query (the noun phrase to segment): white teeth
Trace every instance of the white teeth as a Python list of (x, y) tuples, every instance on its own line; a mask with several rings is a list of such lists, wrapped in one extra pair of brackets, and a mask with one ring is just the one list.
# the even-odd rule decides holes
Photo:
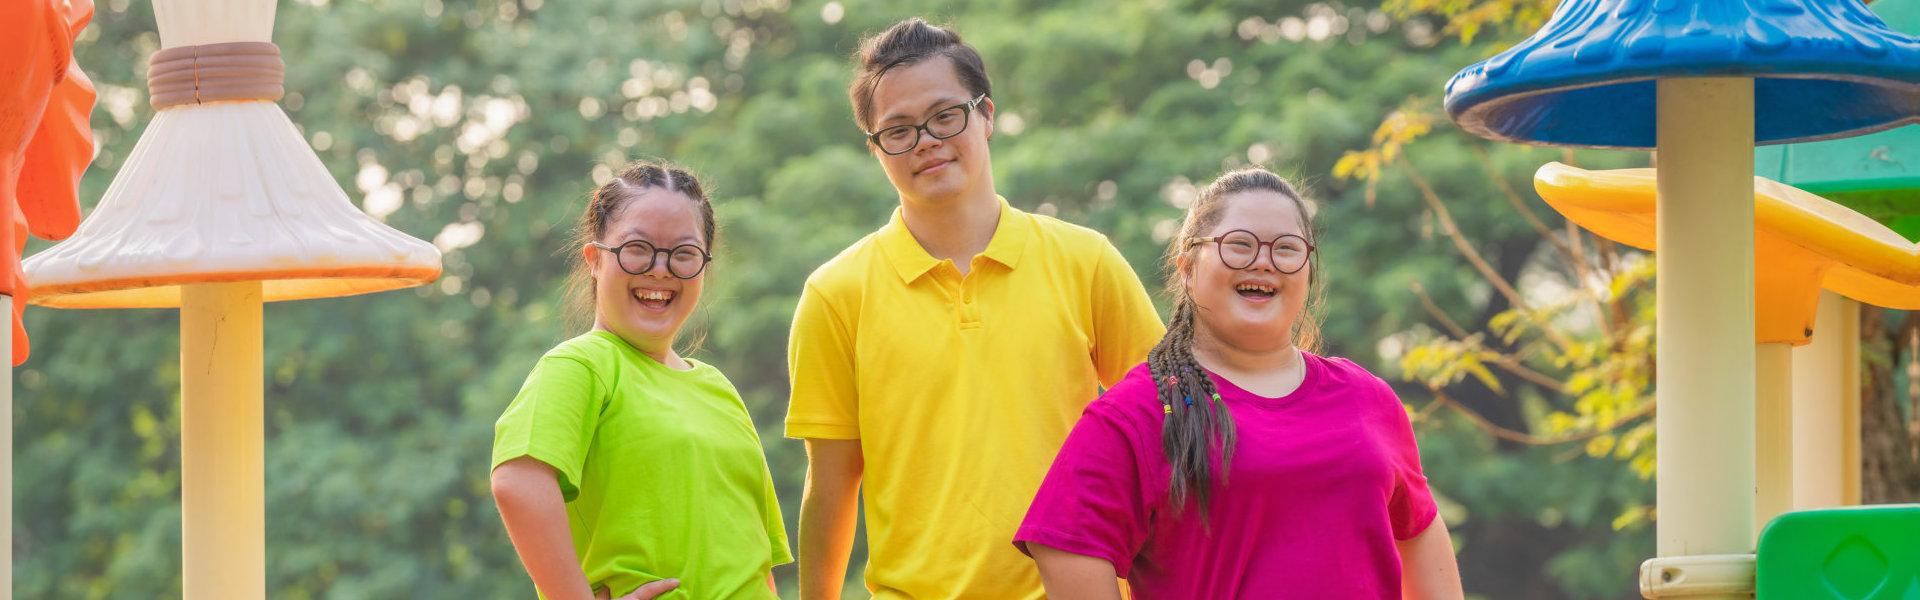
[(648, 300), (661, 301), (670, 300), (674, 295), (672, 291), (658, 290), (636, 290), (635, 296), (642, 300)]

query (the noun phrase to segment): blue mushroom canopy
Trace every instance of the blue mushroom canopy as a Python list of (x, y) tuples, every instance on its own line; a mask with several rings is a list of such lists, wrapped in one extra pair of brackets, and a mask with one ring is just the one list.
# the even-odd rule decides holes
[(1892, 30), (1857, 0), (1565, 0), (1539, 32), (1509, 50), (1460, 72), (1447, 85), (1445, 106), (1450, 116), (1466, 130), (1497, 141), (1554, 146), (1650, 150), (1656, 146), (1656, 79), (1678, 77), (1753, 77), (1756, 143), (1763, 145), (1847, 137), (1920, 121), (1920, 39)]

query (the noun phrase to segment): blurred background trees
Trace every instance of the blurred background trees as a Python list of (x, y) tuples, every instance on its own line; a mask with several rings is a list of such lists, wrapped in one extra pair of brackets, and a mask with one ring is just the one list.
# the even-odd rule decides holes
[[(790, 524), (794, 529), (805, 459), (800, 442), (783, 439), (786, 335), (801, 282), (816, 266), (884, 222), (897, 201), (850, 118), (847, 59), (861, 36), (913, 15), (953, 24), (984, 54), (995, 86), (994, 168), (1001, 193), (1017, 206), (1105, 231), (1155, 292), (1164, 281), (1157, 261), (1194, 191), (1226, 168), (1263, 163), (1310, 189), (1321, 234), (1326, 353), (1351, 358), (1393, 383), (1415, 417), (1427, 470), (1454, 533), (1469, 593), (1487, 598), (1634, 598), (1637, 562), (1651, 555), (1651, 260), (1568, 227), (1530, 191), (1532, 170), (1549, 159), (1602, 168), (1645, 165), (1644, 153), (1557, 151), (1489, 143), (1454, 130), (1437, 108), (1445, 79), (1540, 24), (1552, 0), (1453, 2), (978, 0), (924, 13), (879, 0), (580, 0), (299, 0), (280, 4), (275, 37), (288, 63), (286, 108), (338, 180), (372, 214), (445, 252), (443, 280), (417, 290), (270, 305), (266, 311), (268, 587), (273, 598), (530, 598), (533, 590), (501, 527), (486, 484), (493, 423), (541, 352), (581, 330), (563, 300), (568, 235), (594, 186), (631, 158), (666, 157), (700, 172), (716, 200), (721, 229), (695, 356), (718, 365), (740, 388), (760, 430)], [(16, 591), (21, 598), (179, 597), (178, 326), (175, 311), (33, 311), (27, 313), (36, 353), (16, 374)], [(148, 120), (144, 61), (158, 46), (150, 3), (107, 0), (77, 51), (102, 96), (94, 117), (101, 153), (83, 183), (83, 207), (97, 201)], [(1905, 355), (1889, 344), (1881, 352), (1891, 423), (1910, 419), (1897, 402)], [(1891, 341), (1904, 317), (1890, 312), (1880, 326)], [(775, 570), (790, 595), (792, 566)]]

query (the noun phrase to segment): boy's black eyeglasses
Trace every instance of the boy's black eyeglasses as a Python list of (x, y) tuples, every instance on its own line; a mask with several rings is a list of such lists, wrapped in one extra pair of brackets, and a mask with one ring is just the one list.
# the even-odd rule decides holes
[(872, 143), (887, 155), (899, 155), (910, 151), (918, 145), (923, 133), (937, 139), (948, 139), (963, 132), (969, 123), (969, 116), (976, 105), (983, 101), (987, 95), (983, 93), (969, 101), (942, 109), (931, 116), (922, 124), (903, 124), (884, 128), (874, 132), (865, 132)]
[(594, 247), (614, 253), (618, 264), (623, 271), (635, 275), (645, 274), (656, 266), (659, 254), (667, 254), (666, 269), (673, 276), (680, 279), (690, 279), (698, 275), (711, 260), (711, 255), (697, 245), (684, 244), (668, 249), (657, 248), (648, 242), (636, 240), (614, 247), (595, 242), (590, 242)]

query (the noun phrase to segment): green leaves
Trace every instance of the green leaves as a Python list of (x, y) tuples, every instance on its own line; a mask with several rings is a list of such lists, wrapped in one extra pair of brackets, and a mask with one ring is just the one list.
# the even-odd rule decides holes
[(1465, 377), (1471, 376), (1495, 391), (1504, 393), (1500, 382), (1486, 366), (1485, 360), (1499, 360), (1499, 353), (1488, 350), (1480, 345), (1480, 336), (1476, 334), (1463, 340), (1456, 340), (1443, 337), (1434, 338), (1411, 348), (1401, 358), (1399, 364), (1403, 378), (1420, 381), (1431, 387), (1442, 388), (1455, 384)]
[(1442, 17), (1446, 23), (1444, 33), (1457, 35), (1461, 43), (1470, 45), (1483, 29), (1494, 28), (1503, 38), (1529, 33), (1541, 26), (1558, 4), (1560, 0), (1387, 0), (1382, 7), (1401, 20), (1424, 16)]

